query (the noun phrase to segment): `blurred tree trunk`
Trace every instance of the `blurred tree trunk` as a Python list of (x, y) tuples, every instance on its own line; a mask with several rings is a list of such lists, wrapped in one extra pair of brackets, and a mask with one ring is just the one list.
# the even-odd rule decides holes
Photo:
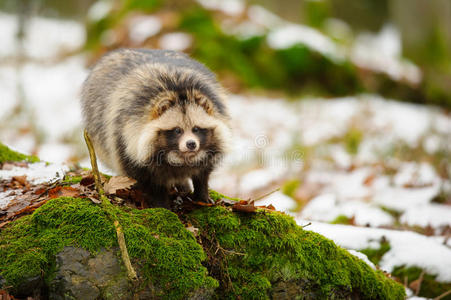
[(448, 70), (450, 61), (451, 49), (451, 1), (447, 0), (394, 0), (389, 2), (391, 18), (400, 30), (402, 34), (403, 54), (414, 61), (422, 65), (427, 65), (436, 68)]
[(432, 102), (441, 105), (449, 106), (451, 102), (451, 66), (451, 1), (447, 0), (394, 0), (390, 2), (390, 11), (392, 20), (400, 30), (402, 39), (403, 51), (403, 55), (418, 64), (423, 69), (425, 82), (423, 84), (426, 97), (433, 100)]

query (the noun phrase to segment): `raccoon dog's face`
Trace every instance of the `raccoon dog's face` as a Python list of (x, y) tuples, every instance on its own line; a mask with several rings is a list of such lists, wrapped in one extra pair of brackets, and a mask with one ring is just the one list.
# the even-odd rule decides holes
[[(182, 109), (178, 109), (168, 112), (168, 117), (172, 116), (172, 122), (168, 122), (168, 126), (175, 121), (174, 126), (169, 129), (161, 129), (158, 133), (158, 142), (157, 144), (160, 148), (161, 153), (169, 164), (178, 166), (185, 165), (194, 165), (203, 163), (214, 156), (218, 150), (217, 141), (214, 136), (215, 128), (214, 124), (207, 124), (201, 121), (196, 123), (196, 118), (192, 118), (195, 114), (197, 118), (204, 113), (200, 109), (194, 113), (195, 107), (189, 107), (184, 115)], [(177, 119), (181, 119), (182, 122), (177, 122)]]
[(173, 166), (195, 166), (202, 167), (202, 165), (221, 158), (228, 143), (229, 129), (226, 118), (216, 111), (211, 101), (206, 97), (194, 92), (184, 94), (183, 97), (174, 92), (163, 95), (162, 99), (155, 104), (151, 113), (151, 120), (143, 130), (140, 137), (138, 155), (144, 159), (149, 156), (153, 158), (153, 163), (167, 163)]

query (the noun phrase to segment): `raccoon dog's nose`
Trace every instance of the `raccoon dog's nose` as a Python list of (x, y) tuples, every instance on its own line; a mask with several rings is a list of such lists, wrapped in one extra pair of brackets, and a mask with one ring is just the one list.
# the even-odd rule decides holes
[(192, 151), (196, 149), (197, 147), (197, 145), (195, 141), (194, 140), (190, 140), (186, 142), (186, 147), (190, 150)]

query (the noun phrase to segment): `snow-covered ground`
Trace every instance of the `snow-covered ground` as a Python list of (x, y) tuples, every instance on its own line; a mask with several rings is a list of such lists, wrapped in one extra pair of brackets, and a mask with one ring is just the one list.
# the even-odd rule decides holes
[[(36, 184), (56, 182), (63, 179), (65, 174), (69, 169), (68, 165), (56, 163), (47, 164), (46, 162), (39, 162), (37, 163), (33, 163), (26, 166), (21, 167), (17, 166), (12, 166), (9, 168), (3, 168), (0, 172), (0, 180), (11, 180), (15, 176), (26, 176), (27, 183)], [(0, 210), (5, 208), (10, 202), (16, 198), (17, 193), (12, 193), (8, 190), (0, 192)]]
[(86, 76), (85, 58), (81, 55), (71, 56), (65, 58), (64, 53), (75, 51), (84, 45), (85, 37), (85, 31), (81, 24), (72, 21), (56, 20), (35, 17), (31, 18), (25, 24), (26, 34), (22, 43), (17, 42), (16, 35), (18, 28), (17, 17), (0, 12), (0, 39), (2, 43), (0, 51), (0, 140), (9, 145), (26, 153), (33, 153), (45, 160), (63, 162), (79, 154), (78, 148), (73, 146), (81, 139), (79, 135), (80, 130), (79, 126), (81, 118), (78, 101), (78, 97), (81, 84)]
[[(435, 240), (414, 232), (382, 229), (369, 228), (341, 225), (334, 225), (323, 223), (314, 222), (305, 228), (317, 232), (333, 240), (340, 246), (350, 249), (362, 249), (370, 247), (375, 248), (379, 247), (379, 242), (383, 239), (390, 243), (390, 250), (384, 254), (380, 263), (380, 267), (388, 272), (392, 271), (395, 267), (404, 265), (409, 266), (416, 266), (422, 269), (429, 274), (437, 275), (437, 280), (443, 282), (451, 282), (451, 253), (450, 248)], [(296, 218), (297, 222), (302, 225), (308, 223), (304, 220)]]
[[(450, 197), (451, 117), (439, 108), (415, 105), (384, 99), (376, 95), (360, 95), (335, 99), (303, 99), (296, 101), (230, 94), (229, 109), (233, 119), (234, 135), (232, 151), (211, 179), (210, 186), (226, 194), (245, 198), (258, 196), (284, 185), (289, 180), (299, 183), (288, 196), (279, 191), (257, 202), (263, 206), (271, 203), (279, 210), (292, 214), (300, 225), (313, 221), (306, 229), (321, 233), (348, 249), (377, 248), (383, 236), (392, 247), (382, 258), (380, 266), (390, 272), (396, 265), (419, 266), (442, 281), (451, 282), (451, 246), (443, 244), (451, 229), (451, 205), (435, 201), (439, 196)], [(59, 60), (52, 59), (60, 51), (75, 50), (83, 44), (83, 27), (73, 22), (35, 18), (29, 24), (30, 30), (24, 44), (25, 53), (30, 59), (23, 64), (15, 64), (16, 43), (14, 37), (17, 26), (12, 16), (0, 14), (0, 38), (3, 42), (0, 51), (0, 141), (22, 152), (36, 154), (42, 159), (54, 163), (81, 160), (84, 165), (89, 165), (82, 140), (80, 111), (78, 105), (79, 88), (87, 72), (82, 54)], [(278, 35), (291, 34), (298, 36), (297, 41), (312, 37), (311, 47), (318, 46), (317, 33), (298, 27), (289, 29), (283, 23), (270, 38), (278, 48)], [(329, 223), (344, 215), (353, 226), (333, 225)], [(393, 41), (395, 33), (389, 27), (378, 38)], [(386, 51), (392, 58), (400, 53), (394, 46)], [(136, 39), (142, 39), (137, 22), (134, 30)], [(0, 194), (0, 204), (7, 202), (6, 194)], [(254, 18), (265, 11), (253, 10)], [(2, 170), (0, 178), (12, 175)], [(47, 33), (36, 38), (38, 29)]]

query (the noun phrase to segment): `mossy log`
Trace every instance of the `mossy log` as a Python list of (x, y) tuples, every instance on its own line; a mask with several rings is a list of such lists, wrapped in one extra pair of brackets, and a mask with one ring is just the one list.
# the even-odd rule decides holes
[[(176, 214), (161, 208), (139, 210), (126, 207), (114, 207), (115, 213), (122, 226), (131, 260), (139, 275), (139, 283), (132, 288), (121, 277), (126, 278), (126, 272), (122, 270), (108, 282), (99, 283), (81, 275), (71, 281), (95, 285), (93, 298), (116, 299), (120, 294), (122, 299), (145, 298), (184, 299), (188, 298), (205, 299), (211, 298), (250, 299), (323, 299), (327, 298), (344, 299), (405, 299), (404, 287), (378, 271), (374, 271), (365, 263), (320, 235), (297, 226), (292, 218), (281, 213), (263, 211), (253, 214), (235, 213), (224, 207), (205, 207), (184, 215), (185, 221), (199, 229), (197, 237), (185, 227)], [(51, 200), (33, 213), (9, 224), (0, 231), (0, 262), (1, 288), (7, 289), (14, 295), (23, 296), (41, 294), (55, 298), (60, 295), (77, 298), (73, 290), (67, 288), (61, 293), (61, 265), (56, 261), (69, 246), (86, 251), (94, 262), (98, 255), (111, 256), (108, 251), (118, 254), (118, 248), (115, 229), (104, 210), (87, 199), (65, 197)], [(117, 292), (111, 293), (112, 284), (116, 287), (124, 285), (124, 293)], [(90, 262), (86, 267), (97, 268)]]

